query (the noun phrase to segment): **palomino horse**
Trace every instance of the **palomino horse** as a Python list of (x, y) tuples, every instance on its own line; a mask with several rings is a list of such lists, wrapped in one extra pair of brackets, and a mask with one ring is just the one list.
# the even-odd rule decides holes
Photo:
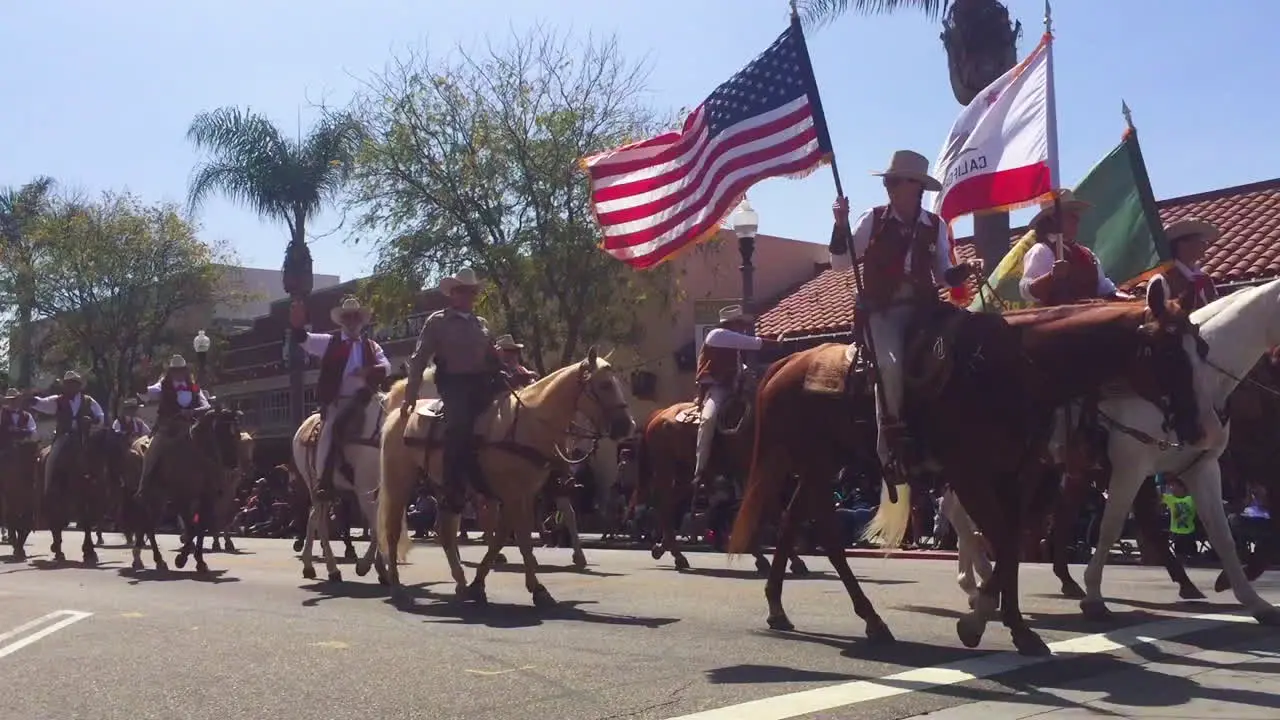
[[(650, 502), (649, 495), (653, 495), (661, 538), (656, 540), (650, 552), (656, 561), (670, 551), (677, 571), (691, 567), (677, 540), (677, 532), (686, 509), (691, 505), (695, 491), (692, 483), (698, 428), (697, 403), (683, 402), (656, 411), (645, 424), (638, 449), (638, 479), (632, 503)], [(744, 485), (750, 469), (755, 433), (754, 402), (749, 402), (736, 428), (719, 431), (714, 443), (706, 477), (724, 475)], [(752, 550), (758, 571), (763, 575), (769, 571), (769, 562), (756, 546)], [(796, 575), (806, 575), (808, 570), (803, 561), (793, 553), (790, 558), (792, 570)], [(753, 398), (758, 388), (758, 382), (742, 390)]]
[[(338, 469), (334, 474), (334, 488), (340, 492), (353, 492), (358, 500), (362, 514), (370, 527), (376, 522), (380, 464), (380, 432), (386, 416), (385, 405), (386, 396), (379, 394), (368, 402), (362, 414), (351, 420), (346, 438), (335, 438), (335, 442), (341, 442), (345, 458), (353, 470), (354, 482)], [(330, 582), (340, 582), (342, 577), (331, 547), (330, 515), (333, 505), (331, 500), (317, 498), (317, 492), (322, 460), (316, 457), (321, 424), (320, 413), (314, 413), (301, 424), (293, 437), (292, 448), (294, 464), (307, 487), (311, 502), (302, 551), (303, 578), (314, 579), (316, 574), (312, 559), (313, 540), (319, 537)], [(384, 558), (377, 553), (377, 543), (370, 543), (365, 555), (356, 562), (356, 575), (365, 576), (376, 561), (379, 582), (387, 583)]]
[[(101, 473), (104, 467), (104, 455), (112, 434), (109, 429), (92, 427), (86, 419), (72, 431), (58, 457), (59, 462), (52, 470), (52, 477), (44, 488), (40, 505), (45, 522), (52, 534), (51, 552), (55, 563), (65, 561), (62, 545), (62, 533), (73, 519), (84, 534), (82, 546), (83, 563), (95, 565), (98, 560), (93, 541), (93, 530), (103, 517), (105, 494)], [(43, 481), (52, 446), (41, 449), (37, 465), (38, 475)]]
[(155, 539), (155, 528), (166, 507), (176, 511), (184, 530), (175, 562), (175, 567), (184, 568), (190, 556), (194, 555), (196, 573), (206, 573), (209, 569), (203, 557), (203, 538), (209, 531), (215, 512), (215, 500), (223, 484), (227, 471), (236, 467), (240, 437), (239, 422), (240, 412), (228, 409), (214, 408), (189, 421), (176, 417), (159, 422), (155, 433), (167, 433), (168, 444), (154, 466), (150, 477), (142, 477), (142, 461), (154, 437), (141, 437), (134, 441), (129, 454), (126, 478), (137, 478), (138, 485), (131, 504), (129, 526), (134, 536), (132, 570), (144, 569), (141, 553), (144, 541), (149, 542), (157, 570), (167, 569)]
[(15, 442), (12, 435), (0, 436), (4, 447), (0, 447), (0, 503), (2, 524), (9, 532), (8, 540), (12, 548), (14, 561), (26, 560), (25, 543), (31, 532), (35, 529), (37, 505), (42, 478), (37, 473), (40, 444), (34, 439)]
[[(1222, 476), (1218, 461), (1229, 441), (1229, 426), (1212, 423), (1224, 414), (1230, 394), (1268, 349), (1280, 345), (1280, 279), (1221, 298), (1191, 314), (1209, 353), (1194, 364), (1198, 401), (1207, 414), (1211, 409), (1220, 415), (1206, 420), (1211, 429), (1208, 446), (1185, 447), (1174, 441), (1164, 429), (1160, 411), (1150, 403), (1127, 399), (1107, 399), (1099, 406), (1105, 420), (1112, 427), (1109, 454), (1113, 470), (1110, 485), (1110, 496), (1100, 530), (1099, 547), (1109, 547), (1118, 539), (1125, 517), (1144, 479), (1160, 471), (1178, 475), (1190, 491), (1212, 547), (1220, 561), (1236, 598), (1261, 624), (1280, 625), (1280, 610), (1261, 598), (1248, 581), (1229, 530), (1223, 503)], [(1086, 597), (1080, 603), (1086, 617), (1099, 619), (1110, 617), (1100, 590), (1107, 553), (1094, 554), (1084, 575)]]
[[(614, 440), (622, 439), (634, 432), (635, 424), (612, 367), (591, 348), (585, 360), (556, 371), (526, 387), (499, 398), (477, 421), (479, 463), (490, 493), (500, 502), (499, 528), (490, 537), (488, 549), (471, 584), (467, 584), (458, 550), (459, 513), (443, 506), (439, 510), (440, 537), (459, 596), (485, 604), (485, 581), (508, 537), (514, 532), (523, 560), (527, 589), (538, 607), (553, 605), (555, 600), (537, 578), (531, 538), (535, 499), (560, 453), (559, 446), (580, 414)], [(392, 386), (386, 405), (392, 410), (382, 432), (382, 466), (377, 533), (382, 555), (404, 560), (410, 547), (405, 530), (405, 509), (419, 476), (442, 477), (442, 451), (436, 438), (437, 418), (436, 401), (420, 401), (408, 418), (397, 410), (403, 401), (406, 382), (401, 381)], [(401, 590), (396, 562), (389, 562), (388, 571), (393, 597), (400, 597)], [(411, 445), (405, 438), (419, 438)]]

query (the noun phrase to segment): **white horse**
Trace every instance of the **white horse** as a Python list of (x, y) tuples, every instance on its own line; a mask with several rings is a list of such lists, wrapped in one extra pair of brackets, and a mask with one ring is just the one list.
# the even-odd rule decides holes
[[(352, 417), (348, 438), (342, 445), (344, 456), (354, 473), (354, 485), (339, 468), (333, 477), (335, 491), (354, 491), (367, 527), (376, 528), (377, 512), (377, 495), (380, 479), (380, 430), (386, 415), (384, 404), (386, 395), (378, 394), (366, 406), (362, 416)], [(294, 436), (292, 446), (294, 462), (310, 494), (311, 501), (301, 558), (304, 579), (315, 579), (316, 573), (313, 563), (313, 541), (319, 537), (330, 582), (340, 582), (342, 577), (330, 544), (331, 533), (330, 520), (333, 498), (321, 501), (316, 495), (323, 459), (316, 456), (320, 414), (314, 413), (301, 424)], [(356, 575), (365, 576), (372, 565), (376, 567), (379, 583), (387, 584), (385, 560), (378, 552), (378, 544), (371, 541), (364, 556), (356, 560)]]

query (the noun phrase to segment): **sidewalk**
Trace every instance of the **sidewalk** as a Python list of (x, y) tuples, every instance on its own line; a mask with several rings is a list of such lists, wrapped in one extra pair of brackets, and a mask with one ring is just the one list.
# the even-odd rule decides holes
[(983, 701), (917, 716), (906, 720), (1070, 720), (1105, 717), (1150, 720), (1180, 720), (1218, 718), (1234, 720), (1275, 720), (1280, 717), (1280, 638), (1261, 627), (1256, 639), (1225, 651), (1204, 651), (1184, 656), (1162, 655), (1157, 661), (1064, 684), (1062, 688), (1043, 688), (999, 701)]

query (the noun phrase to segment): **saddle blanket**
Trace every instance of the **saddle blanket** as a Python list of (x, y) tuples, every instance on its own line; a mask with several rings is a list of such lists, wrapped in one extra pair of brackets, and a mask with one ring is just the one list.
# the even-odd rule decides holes
[(803, 389), (807, 392), (822, 395), (843, 395), (847, 391), (850, 372), (856, 355), (855, 346), (831, 343), (816, 349), (814, 358), (811, 362), (804, 378)]

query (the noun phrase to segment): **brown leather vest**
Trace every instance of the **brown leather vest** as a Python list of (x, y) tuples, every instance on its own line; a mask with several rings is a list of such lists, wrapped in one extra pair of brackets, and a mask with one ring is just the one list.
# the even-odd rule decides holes
[[(352, 347), (345, 344), (342, 332), (335, 332), (330, 334), (330, 340), (321, 359), (320, 375), (317, 382), (316, 393), (317, 403), (323, 407), (335, 401), (339, 396), (342, 382)], [(362, 349), (361, 364), (366, 367), (374, 364), (376, 355), (371, 339), (362, 336), (359, 340)], [(374, 387), (382, 378), (370, 378), (370, 385)]]
[[(1095, 255), (1089, 249), (1074, 243), (1064, 243), (1063, 259), (1070, 265), (1067, 278), (1051, 280), (1049, 297), (1041, 301), (1041, 305), (1046, 306), (1066, 305), (1098, 297), (1098, 262)], [(1047, 245), (1056, 252), (1055, 244), (1051, 244), (1046, 240), (1037, 240)]]
[[(887, 205), (873, 208), (871, 235), (863, 261), (864, 300), (869, 309), (877, 309), (887, 306), (905, 282), (913, 285), (920, 299), (936, 297), (937, 290), (933, 275), (934, 257), (941, 219), (931, 213), (926, 213), (934, 225), (915, 222), (910, 226), (896, 218)], [(908, 251), (911, 256), (910, 268), (906, 267)]]
[[(1178, 299), (1189, 290), (1194, 290), (1193, 282), (1176, 265), (1163, 274), (1167, 285), (1170, 299)], [(1190, 311), (1202, 307), (1218, 298), (1214, 284), (1210, 283), (1204, 289), (1203, 298), (1196, 292), (1193, 307), (1185, 310)]]
[(89, 396), (82, 392), (80, 396), (81, 400), (78, 413), (73, 414), (71, 408), (71, 397), (64, 394), (58, 396), (56, 403), (55, 426), (55, 434), (59, 436), (71, 432), (77, 418), (92, 418), (93, 414)]

